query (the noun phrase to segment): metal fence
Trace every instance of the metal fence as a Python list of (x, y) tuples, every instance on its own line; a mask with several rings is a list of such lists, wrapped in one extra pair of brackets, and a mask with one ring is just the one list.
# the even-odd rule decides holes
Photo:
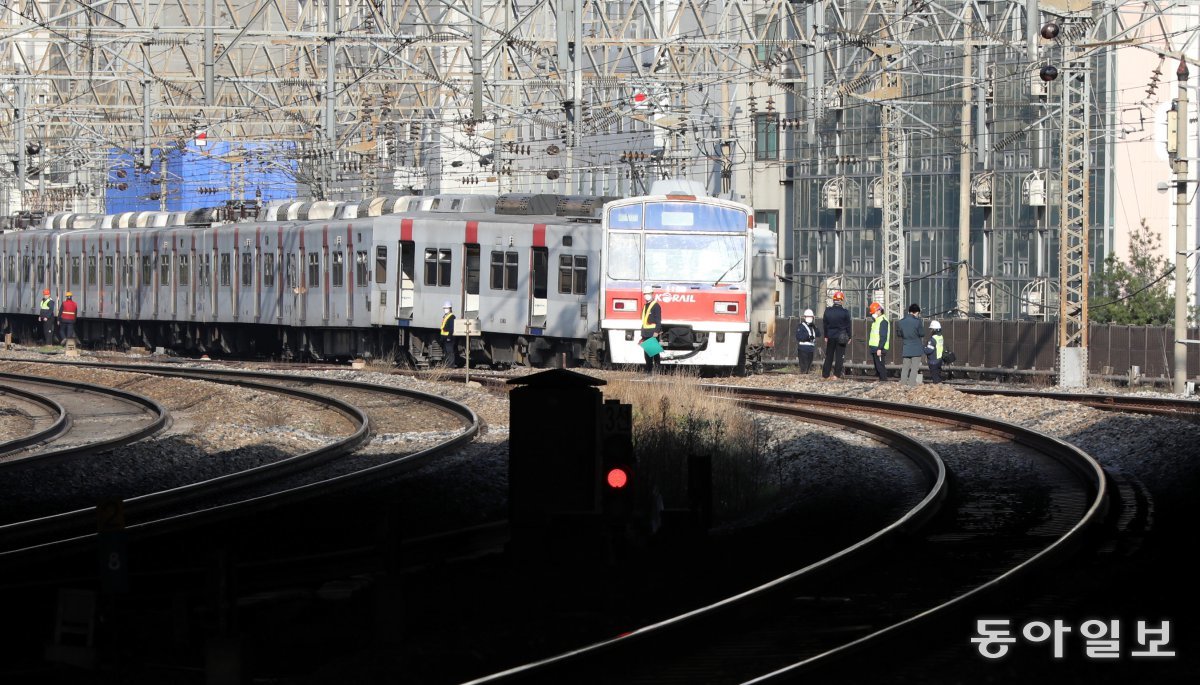
[[(953, 350), (957, 358), (952, 367), (976, 368), (982, 370), (1055, 372), (1057, 357), (1057, 326), (1056, 322), (947, 319), (941, 321), (946, 350)], [(1088, 352), (1089, 372), (1098, 375), (1128, 375), (1134, 366), (1138, 367), (1140, 376), (1148, 378), (1172, 378), (1174, 362), (1174, 328), (1167, 326), (1134, 326), (1091, 324), (1089, 331), (1090, 342)], [(776, 347), (765, 356), (769, 361), (783, 362), (796, 360), (795, 330), (800, 318), (790, 317), (776, 320)], [(852, 338), (845, 360), (849, 363), (869, 363), (866, 347), (867, 319), (855, 319)], [(1200, 347), (1188, 344), (1188, 379), (1200, 378)], [(899, 364), (901, 360), (899, 341), (894, 341), (889, 352), (889, 363)], [(1200, 329), (1190, 328), (1188, 339), (1200, 339)], [(824, 346), (819, 339), (817, 359), (821, 359)]]

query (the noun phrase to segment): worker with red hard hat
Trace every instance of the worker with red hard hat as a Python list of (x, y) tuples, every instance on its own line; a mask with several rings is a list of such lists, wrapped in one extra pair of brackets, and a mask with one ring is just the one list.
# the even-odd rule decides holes
[(51, 296), (51, 291), (45, 288), (42, 292), (42, 297), (39, 308), (39, 320), (41, 323), (44, 344), (49, 345), (54, 344), (54, 332), (55, 324), (56, 302)]

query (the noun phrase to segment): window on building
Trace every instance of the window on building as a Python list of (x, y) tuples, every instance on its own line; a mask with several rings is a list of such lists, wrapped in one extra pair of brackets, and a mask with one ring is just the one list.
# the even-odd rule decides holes
[(755, 160), (773, 160), (778, 159), (779, 152), (778, 137), (778, 115), (774, 113), (760, 113), (754, 115), (755, 137)]
[(491, 251), (491, 277), (490, 286), (492, 290), (516, 290), (518, 258), (516, 251)]
[(586, 294), (587, 288), (587, 255), (560, 255), (559, 280), (559, 293), (566, 294)]
[(778, 210), (757, 210), (755, 213), (755, 223), (760, 226), (765, 225), (773, 233), (778, 233), (779, 214)]

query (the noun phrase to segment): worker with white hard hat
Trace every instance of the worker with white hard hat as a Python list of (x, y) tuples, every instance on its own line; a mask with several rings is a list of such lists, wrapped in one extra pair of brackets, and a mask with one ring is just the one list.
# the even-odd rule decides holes
[(448, 300), (443, 303), (443, 315), (439, 335), (441, 341), (443, 352), (443, 358), (442, 362), (444, 366), (453, 367), (457, 365), (455, 343), (453, 336), (455, 316), (453, 312), (453, 303)]
[(814, 321), (814, 312), (810, 309), (806, 309), (801, 320), (798, 325), (796, 331), (797, 350), (799, 365), (799, 373), (807, 375), (810, 371), (815, 351), (815, 343), (817, 336), (817, 331)]
[(934, 320), (929, 323), (930, 337), (926, 343), (924, 349), (929, 368), (931, 383), (940, 383), (942, 379), (941, 372), (943, 355), (945, 355), (945, 347), (940, 322)]

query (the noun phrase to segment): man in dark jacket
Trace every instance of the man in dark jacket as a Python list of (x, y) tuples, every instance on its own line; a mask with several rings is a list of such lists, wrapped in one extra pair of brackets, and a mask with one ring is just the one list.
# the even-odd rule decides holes
[(920, 385), (919, 374), (921, 358), (924, 352), (923, 347), (923, 340), (925, 333), (922, 322), (919, 316), (921, 310), (918, 304), (912, 303), (908, 309), (908, 314), (902, 318), (897, 327), (900, 338), (903, 339), (901, 381), (904, 385)]
[(825, 310), (823, 317), (823, 330), (826, 347), (825, 358), (822, 369), (822, 379), (829, 379), (832, 372), (834, 379), (842, 378), (845, 352), (851, 336), (852, 319), (849, 313), (844, 307), (844, 294), (840, 291), (835, 291), (832, 296), (832, 305)]

